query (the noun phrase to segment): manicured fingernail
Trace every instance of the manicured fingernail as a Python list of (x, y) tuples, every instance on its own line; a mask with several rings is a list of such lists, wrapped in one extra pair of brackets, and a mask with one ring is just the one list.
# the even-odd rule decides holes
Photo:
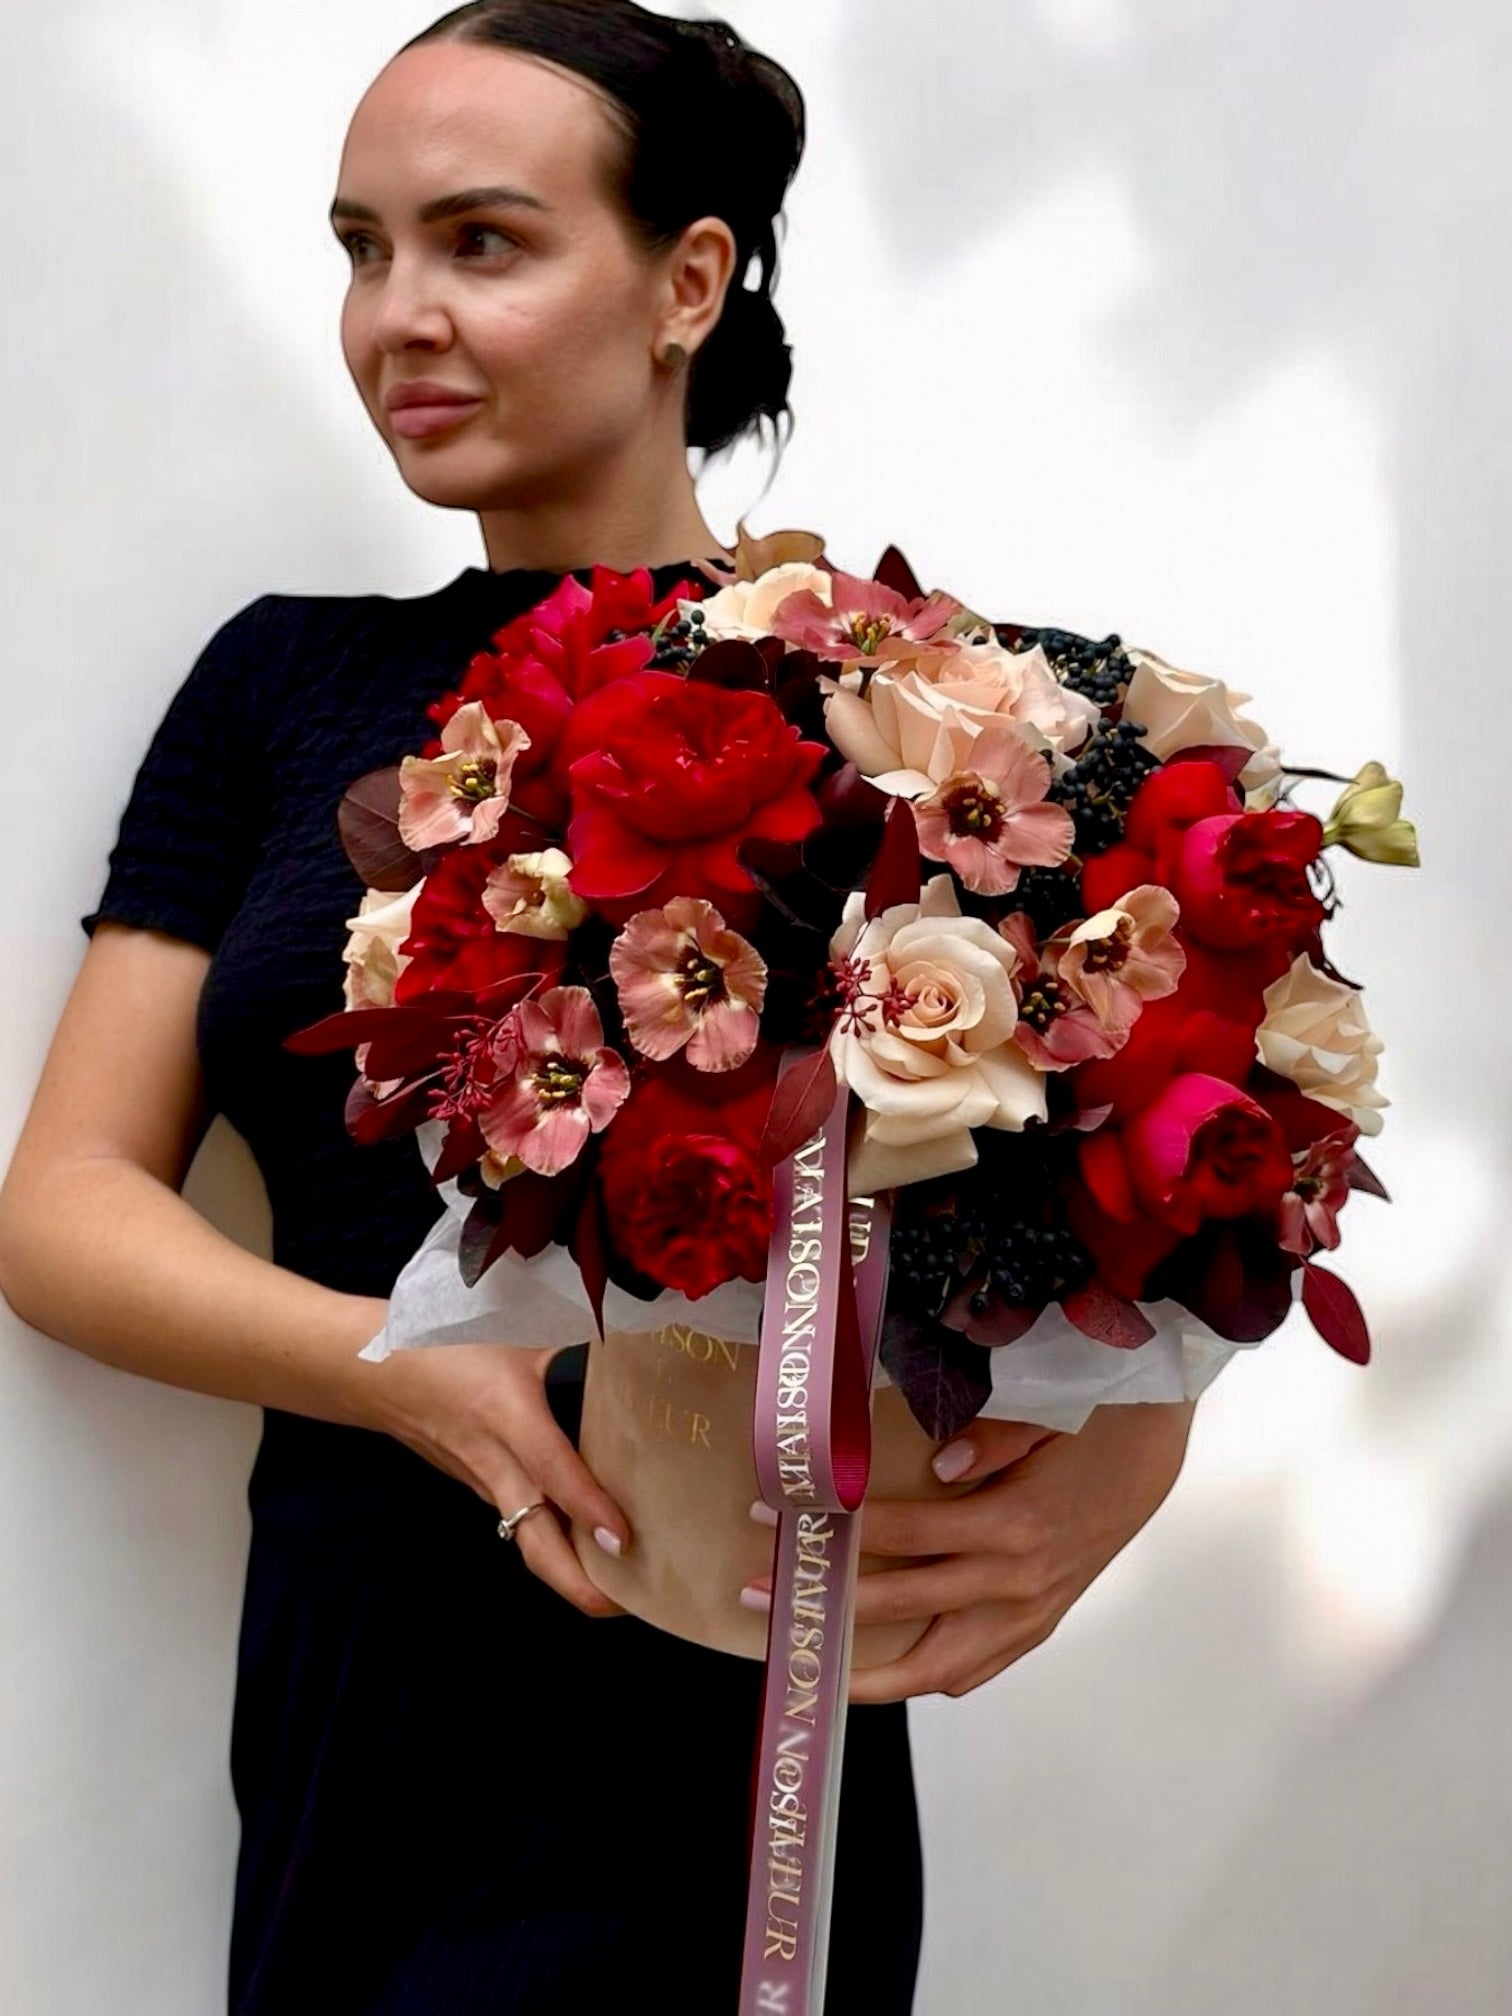
[(775, 1527), (779, 1521), (779, 1513), (765, 1501), (759, 1499), (750, 1504), (749, 1515), (753, 1521), (768, 1526)]
[(622, 1544), (618, 1536), (610, 1529), (604, 1526), (599, 1526), (594, 1529), (593, 1536), (600, 1549), (616, 1558), (622, 1555)]
[(946, 1483), (958, 1480), (972, 1467), (976, 1453), (971, 1443), (958, 1441), (949, 1444), (938, 1452), (932, 1460), (932, 1467), (939, 1480)]
[(747, 1585), (741, 1589), (739, 1600), (742, 1605), (752, 1610), (764, 1613), (769, 1611), (771, 1606), (771, 1597), (769, 1591)]

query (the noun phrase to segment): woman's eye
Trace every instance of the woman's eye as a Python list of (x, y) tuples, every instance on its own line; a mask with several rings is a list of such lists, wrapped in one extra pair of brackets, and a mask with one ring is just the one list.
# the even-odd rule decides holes
[[(498, 242), (507, 248), (514, 248), (521, 241), (491, 224), (464, 224), (458, 233), (458, 245), (479, 238), (498, 238)], [(371, 232), (347, 232), (341, 241), (355, 267), (363, 265), (363, 246), (371, 246), (373, 239)]]
[[(463, 248), (474, 247), (478, 239), (493, 239), (506, 249), (514, 247), (518, 242), (499, 229), (479, 224), (470, 224), (462, 226), (459, 232), (459, 243)], [(487, 253), (488, 248), (484, 246), (483, 251)]]

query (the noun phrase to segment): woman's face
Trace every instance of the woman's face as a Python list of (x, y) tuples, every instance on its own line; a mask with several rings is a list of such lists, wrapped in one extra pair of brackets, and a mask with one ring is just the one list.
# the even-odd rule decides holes
[[(519, 508), (586, 495), (608, 466), (646, 448), (659, 429), (681, 425), (681, 378), (657, 366), (655, 356), (673, 335), (687, 346), (716, 319), (734, 249), (727, 225), (714, 218), (674, 257), (649, 258), (635, 246), (596, 178), (611, 137), (603, 103), (586, 79), (514, 52), (438, 41), (403, 52), (381, 72), (357, 107), (344, 145), (331, 221), (352, 262), (340, 327), (345, 358), (364, 403), (411, 489), (435, 504), (478, 510)], [(436, 386), (471, 403), (435, 406), (390, 403), (417, 386)]]

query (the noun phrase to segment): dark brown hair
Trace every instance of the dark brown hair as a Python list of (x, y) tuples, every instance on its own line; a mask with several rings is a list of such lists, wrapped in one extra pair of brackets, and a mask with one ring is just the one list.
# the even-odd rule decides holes
[[(698, 216), (717, 215), (730, 225), (737, 257), (720, 317), (690, 360), (686, 421), (687, 443), (710, 455), (786, 413), (791, 433), (791, 350), (771, 294), (777, 271), (775, 225), (805, 144), (805, 101), (787, 70), (749, 46), (724, 20), (666, 18), (628, 0), (474, 0), (442, 16), (402, 48), (437, 39), (519, 50), (578, 72), (605, 92), (618, 144), (612, 155), (610, 196), (647, 252), (664, 249)], [(753, 258), (761, 267), (754, 287), (744, 285)]]

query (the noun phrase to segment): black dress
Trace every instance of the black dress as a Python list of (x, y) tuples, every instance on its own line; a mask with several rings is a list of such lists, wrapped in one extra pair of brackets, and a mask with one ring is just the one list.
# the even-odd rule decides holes
[[(268, 1409), (248, 1491), (252, 1522), (229, 1762), (242, 1827), (229, 1958), (229, 2016), (582, 2016), (635, 2002), (688, 2016), (725, 2016), (737, 1998), (759, 1666), (666, 1636), (631, 1617), (588, 1619), (528, 1572), (483, 1499), (389, 1435)], [(98, 907), (85, 917), (156, 928), (212, 951), (197, 1018), (208, 1098), (251, 1146), (271, 1199), (274, 1261), (340, 1291), (383, 1297), (442, 1207), (410, 1138), (359, 1148), (342, 1124), (351, 1055), (299, 1059), (280, 1047), (285, 1034), (341, 1007), (341, 952), (362, 891), (336, 837), (336, 803), (355, 776), (415, 750), (436, 731), (424, 713), (501, 625), (559, 585), (557, 572), (471, 568), (423, 598), (263, 595), (213, 635), (173, 698), (135, 778)], [(827, 2008), (900, 2016), (911, 2009), (921, 1927), (922, 1877), (906, 1708), (856, 1707), (848, 1719)], [(581, 1374), (566, 1353), (550, 1388), (559, 1419), (575, 1434)], [(653, 569), (658, 595), (690, 570)]]

